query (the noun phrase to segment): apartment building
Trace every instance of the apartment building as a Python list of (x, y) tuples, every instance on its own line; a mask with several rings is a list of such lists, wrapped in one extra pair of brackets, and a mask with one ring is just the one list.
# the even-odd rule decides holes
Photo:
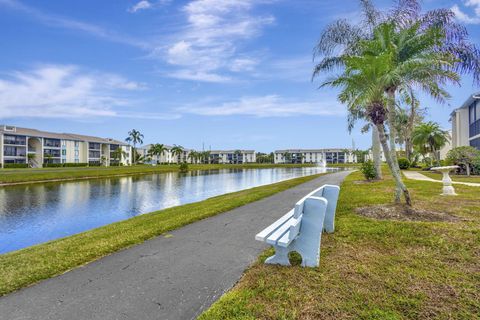
[(313, 163), (326, 164), (349, 163), (353, 163), (357, 162), (356, 157), (352, 151), (348, 149), (341, 149), (333, 148), (331, 149), (298, 149), (276, 150), (274, 154), (274, 162), (279, 164), (286, 163), (292, 164)]
[(235, 164), (252, 163), (256, 163), (256, 154), (254, 150), (211, 150), (210, 153), (210, 163), (221, 164)]
[(480, 93), (477, 93), (470, 96), (463, 105), (452, 112), (450, 120), (452, 124), (452, 146), (453, 148), (461, 146), (472, 146), (480, 150)]
[[(68, 133), (56, 133), (37, 130), (6, 125), (0, 125), (0, 162), (2, 165), (10, 163), (19, 163), (23, 164), (28, 163), (33, 167), (41, 167), (46, 163), (53, 163), (57, 164), (66, 163), (87, 163), (91, 165), (105, 165), (107, 166), (115, 164), (130, 165), (132, 156), (131, 147), (125, 143), (111, 139)], [(123, 151), (117, 153), (117, 148)]]

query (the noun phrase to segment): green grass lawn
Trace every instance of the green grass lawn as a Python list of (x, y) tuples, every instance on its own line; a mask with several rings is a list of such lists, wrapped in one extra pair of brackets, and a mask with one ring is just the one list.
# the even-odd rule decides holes
[(261, 199), (311, 180), (322, 174), (318, 174), (289, 180), (210, 198), (203, 201), (171, 208), (143, 215), (61, 239), (34, 246), (6, 254), (0, 255), (0, 296), (47, 278), (55, 276), (114, 252), (139, 243), (151, 238), (193, 222), (212, 216)]
[[(179, 165), (160, 165), (156, 166), (140, 165), (135, 166), (113, 167), (91, 167), (69, 168), (50, 168), (28, 169), (0, 169), (0, 184), (19, 183), (44, 181), (55, 180), (63, 180), (82, 179), (132, 175), (160, 173), (167, 172), (179, 171)], [(300, 164), (296, 165), (282, 164), (241, 164), (237, 165), (231, 164), (200, 164), (198, 165), (189, 165), (189, 170), (203, 170), (226, 169), (248, 169), (261, 168), (284, 167), (298, 167), (315, 166), (310, 164)]]
[(383, 182), (357, 183), (363, 177), (357, 172), (348, 176), (342, 187), (337, 212), (335, 233), (323, 235), (320, 268), (284, 267), (263, 264), (264, 259), (273, 253), (272, 248), (264, 253), (252, 267), (248, 269), (238, 284), (202, 315), (200, 319), (427, 319), (480, 319), (480, 195), (477, 188), (460, 185), (455, 187), (459, 197), (440, 197), (441, 184), (410, 180), (405, 180), (411, 191), (416, 207), (449, 213), (462, 218), (456, 222), (404, 222), (368, 219), (355, 213), (355, 208), (391, 202), (394, 190), (393, 182), (388, 175)]
[[(450, 174), (452, 181), (459, 182), (465, 182), (480, 183), (480, 176), (471, 176), (469, 177), (465, 175), (456, 175)], [(436, 180), (442, 180), (442, 175), (441, 173), (426, 171), (419, 171), (419, 173)]]

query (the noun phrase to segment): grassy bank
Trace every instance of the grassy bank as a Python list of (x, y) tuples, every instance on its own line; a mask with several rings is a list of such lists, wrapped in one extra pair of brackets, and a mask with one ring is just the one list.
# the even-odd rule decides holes
[(439, 197), (441, 185), (431, 182), (407, 180), (417, 207), (453, 214), (463, 219), (456, 222), (405, 222), (370, 219), (356, 214), (355, 208), (391, 202), (394, 189), (392, 180), (387, 176), (384, 182), (360, 183), (355, 180), (363, 180), (359, 172), (350, 175), (343, 184), (338, 205), (335, 234), (323, 235), (320, 268), (285, 267), (265, 265), (261, 262), (274, 251), (268, 250), (245, 274), (237, 285), (210, 308), (200, 319), (413, 319), (478, 319), (480, 312), (480, 200), (478, 189), (460, 185), (455, 187), (460, 196), (454, 197)]
[[(459, 182), (465, 182), (480, 183), (480, 176), (474, 176), (458, 175), (450, 174), (452, 181)], [(436, 180), (442, 180), (442, 174), (440, 173), (435, 172), (431, 171), (419, 171), (419, 173)]]
[(269, 196), (313, 179), (321, 175), (314, 175), (285, 181), (265, 186), (258, 187), (215, 197), (199, 202), (171, 208), (139, 216), (72, 236), (31, 247), (10, 253), (0, 255), (0, 296), (42, 280), (62, 273), (68, 270), (87, 263), (114, 252), (139, 243), (151, 238), (193, 222), (212, 216)]
[[(0, 184), (7, 184), (44, 181), (69, 180), (79, 179), (100, 178), (119, 176), (135, 175), (159, 173), (179, 171), (179, 165), (160, 165), (156, 166), (139, 165), (135, 166), (115, 167), (91, 167), (69, 168), (50, 168), (28, 169), (0, 169)], [(189, 165), (189, 170), (196, 170), (233, 169), (246, 169), (263, 168), (286, 167), (301, 167), (314, 166), (310, 164), (288, 165), (290, 164), (241, 164), (237, 165), (231, 164), (201, 164), (197, 165)]]

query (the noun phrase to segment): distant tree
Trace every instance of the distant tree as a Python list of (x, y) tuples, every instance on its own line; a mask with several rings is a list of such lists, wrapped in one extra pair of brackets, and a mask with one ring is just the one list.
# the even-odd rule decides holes
[(450, 134), (446, 131), (442, 130), (438, 124), (433, 122), (427, 122), (419, 125), (415, 128), (412, 134), (412, 142), (417, 145), (419, 149), (426, 153), (431, 153), (433, 158), (439, 163), (440, 160), (438, 152), (450, 139)]
[(170, 150), (173, 156), (176, 157), (177, 157), (177, 161), (178, 163), (182, 162), (181, 155), (183, 154), (184, 150), (184, 148), (182, 146), (178, 145), (174, 145)]
[(143, 142), (144, 135), (139, 131), (135, 129), (132, 129), (132, 130), (128, 132), (128, 136), (125, 140), (128, 144), (132, 143), (133, 145), (133, 161), (135, 165), (140, 158), (138, 152), (137, 154), (136, 145), (138, 144), (142, 144)]
[(127, 152), (120, 147), (116, 148), (111, 154), (111, 159), (115, 160), (114, 161), (114, 162), (119, 163), (121, 162), (122, 158), (126, 158), (128, 154)]

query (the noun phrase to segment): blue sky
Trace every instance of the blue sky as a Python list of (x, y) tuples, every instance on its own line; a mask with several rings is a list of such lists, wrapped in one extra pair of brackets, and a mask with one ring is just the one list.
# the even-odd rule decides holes
[[(0, 0), (0, 41), (3, 45), (0, 54), (0, 122), (58, 132), (72, 132), (124, 139), (128, 130), (135, 128), (145, 134), (145, 143), (179, 144), (191, 148), (246, 148), (264, 151), (286, 148), (350, 147), (353, 139), (358, 148), (369, 148), (370, 137), (360, 133), (360, 126), (350, 136), (346, 129), (345, 107), (336, 101), (336, 92), (329, 89), (316, 90), (318, 82), (311, 83), (312, 49), (324, 25), (338, 18), (358, 19), (358, 2), (354, 0), (193, 0), (187, 1), (165, 0), (78, 0)], [(468, 25), (472, 41), (478, 43), (480, 32), (480, 0), (438, 1), (424, 1), (424, 9), (439, 7), (453, 8), (461, 21)], [(462, 87), (449, 87), (452, 98), (448, 105), (439, 105), (422, 97), (422, 105), (428, 108), (428, 118), (449, 129), (448, 114), (478, 88), (474, 88), (470, 77), (464, 77)], [(383, 0), (375, 3), (380, 7), (386, 7), (392, 2)]]

